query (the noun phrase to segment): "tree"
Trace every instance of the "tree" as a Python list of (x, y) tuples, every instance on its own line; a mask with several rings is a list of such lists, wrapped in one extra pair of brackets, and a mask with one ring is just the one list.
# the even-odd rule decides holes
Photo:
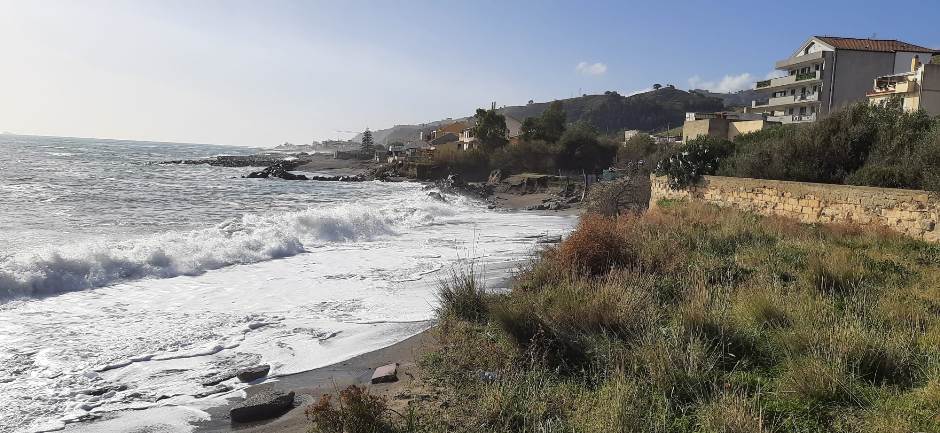
[(522, 134), (523, 140), (529, 141), (540, 140), (550, 143), (557, 142), (565, 131), (565, 125), (567, 120), (563, 105), (560, 101), (554, 101), (549, 106), (539, 117), (534, 117), (526, 118), (522, 125)]
[(662, 88), (663, 86), (661, 84), (657, 83), (653, 85), (653, 89), (656, 90), (658, 90)]
[(375, 148), (373, 136), (371, 131), (367, 127), (363, 134), (361, 145), (360, 152), (363, 157), (372, 157), (374, 153)]
[(587, 123), (579, 122), (564, 132), (559, 141), (559, 152), (555, 163), (559, 168), (573, 170), (584, 170), (590, 173), (595, 173), (610, 166), (616, 152), (616, 146), (607, 143), (603, 143), (598, 139), (596, 130)]
[(499, 114), (494, 110), (477, 109), (475, 116), (476, 123), (472, 130), (473, 136), (477, 138), (482, 144), (486, 148), (494, 149), (502, 146), (507, 143), (508, 128), (507, 128), (504, 116)]

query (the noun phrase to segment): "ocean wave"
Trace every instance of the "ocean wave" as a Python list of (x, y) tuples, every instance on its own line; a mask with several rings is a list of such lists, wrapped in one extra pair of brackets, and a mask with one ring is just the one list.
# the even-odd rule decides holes
[(292, 256), (305, 252), (308, 247), (331, 242), (366, 241), (382, 236), (394, 235), (398, 230), (435, 223), (436, 215), (447, 215), (453, 211), (431, 206), (418, 208), (379, 208), (354, 205), (343, 205), (335, 207), (265, 215), (249, 214), (223, 222), (213, 227), (190, 231), (173, 231), (119, 242), (82, 244), (53, 248), (32, 254), (17, 254), (0, 258), (0, 302), (21, 298), (33, 298), (110, 285), (119, 282), (150, 278), (167, 278), (186, 275), (195, 275), (232, 265), (247, 264)]

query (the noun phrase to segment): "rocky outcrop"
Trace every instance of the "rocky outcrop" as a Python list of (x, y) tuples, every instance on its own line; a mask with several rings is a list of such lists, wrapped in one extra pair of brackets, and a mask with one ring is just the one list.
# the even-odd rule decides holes
[(297, 167), (297, 163), (290, 161), (280, 161), (271, 165), (260, 171), (250, 173), (245, 177), (250, 178), (267, 178), (271, 177), (284, 179), (287, 180), (309, 180), (308, 176), (302, 175), (294, 174), (289, 171)]
[(293, 391), (287, 392), (272, 390), (260, 392), (250, 397), (230, 410), (230, 416), (232, 421), (241, 423), (268, 419), (278, 417), (293, 408), (295, 394)]
[(283, 158), (288, 155), (281, 154), (265, 154), (234, 156), (219, 156), (212, 158), (207, 158), (187, 160), (178, 160), (164, 161), (159, 164), (206, 165), (228, 167), (250, 167), (269, 166), (283, 162), (290, 162), (298, 166), (308, 161), (311, 157), (305, 153), (297, 153), (289, 156), (295, 159), (287, 161)]

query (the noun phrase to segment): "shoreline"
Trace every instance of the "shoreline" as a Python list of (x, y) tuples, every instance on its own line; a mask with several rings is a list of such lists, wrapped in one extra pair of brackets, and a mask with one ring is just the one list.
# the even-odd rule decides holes
[[(248, 423), (232, 423), (229, 416), (229, 410), (244, 399), (232, 397), (226, 404), (205, 410), (211, 419), (194, 423), (194, 432), (207, 433), (237, 432), (246, 433), (272, 433), (276, 432), (305, 433), (311, 427), (303, 412), (308, 405), (315, 402), (324, 394), (334, 394), (351, 385), (366, 385), (373, 394), (385, 396), (391, 401), (404, 390), (410, 387), (414, 380), (416, 362), (420, 355), (435, 343), (433, 332), (437, 321), (427, 321), (429, 327), (417, 334), (388, 346), (356, 356), (347, 360), (311, 370), (280, 377), (272, 381), (250, 386), (244, 390), (247, 397), (269, 390), (294, 391), (296, 395), (293, 408), (276, 418)], [(379, 366), (398, 362), (399, 381), (393, 383), (381, 384), (369, 384), (373, 370)]]

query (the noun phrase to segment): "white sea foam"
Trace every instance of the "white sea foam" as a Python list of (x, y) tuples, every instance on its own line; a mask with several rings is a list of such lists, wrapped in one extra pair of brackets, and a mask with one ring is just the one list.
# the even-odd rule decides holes
[(59, 293), (103, 286), (117, 282), (147, 278), (165, 278), (183, 275), (194, 275), (232, 265), (247, 264), (291, 256), (305, 252), (308, 247), (334, 242), (369, 240), (396, 233), (400, 228), (433, 223), (435, 210), (443, 214), (452, 212), (441, 208), (379, 209), (347, 204), (329, 208), (261, 215), (250, 214), (229, 220), (210, 228), (181, 232), (173, 231), (116, 243), (94, 243), (52, 248), (33, 254), (20, 254), (2, 259), (0, 263), (0, 300), (27, 297), (47, 296)]

